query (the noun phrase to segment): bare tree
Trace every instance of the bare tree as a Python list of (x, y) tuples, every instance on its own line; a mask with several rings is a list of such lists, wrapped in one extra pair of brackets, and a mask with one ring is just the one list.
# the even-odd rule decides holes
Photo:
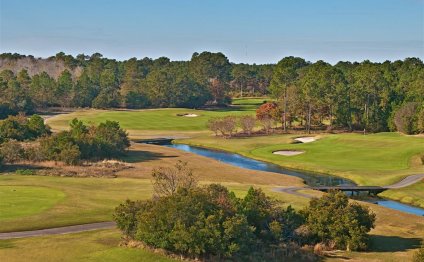
[(226, 116), (226, 117), (210, 119), (207, 124), (208, 128), (215, 133), (216, 137), (218, 134), (218, 132), (220, 132), (224, 138), (225, 137), (227, 136), (231, 137), (236, 130), (237, 126), (237, 121), (236, 117), (232, 116)]
[(173, 195), (180, 188), (193, 188), (197, 186), (197, 179), (194, 177), (192, 169), (187, 166), (187, 162), (183, 162), (179, 160), (173, 167), (162, 167), (156, 168), (152, 171), (154, 195), (159, 197)]
[(215, 133), (215, 136), (218, 136), (218, 131), (219, 133), (220, 129), (219, 125), (220, 119), (216, 118), (212, 118), (208, 120), (207, 125), (208, 128)]
[(260, 118), (260, 122), (264, 129), (267, 134), (269, 134), (270, 129), (271, 130), (274, 120), (270, 118), (266, 117), (261, 119)]
[(240, 125), (244, 133), (248, 134), (250, 136), (252, 132), (252, 131), (256, 124), (256, 120), (254, 116), (246, 115), (240, 117)]
[(233, 133), (236, 131), (237, 125), (237, 118), (233, 116), (227, 116), (222, 119), (222, 128), (224, 133), (228, 133), (229, 137), (232, 137)]

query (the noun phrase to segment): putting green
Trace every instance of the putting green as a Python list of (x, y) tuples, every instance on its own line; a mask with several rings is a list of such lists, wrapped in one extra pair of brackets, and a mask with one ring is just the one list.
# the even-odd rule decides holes
[(65, 194), (61, 191), (45, 187), (25, 186), (0, 186), (0, 221), (10, 219), (33, 215), (41, 212), (53, 206), (65, 197)]

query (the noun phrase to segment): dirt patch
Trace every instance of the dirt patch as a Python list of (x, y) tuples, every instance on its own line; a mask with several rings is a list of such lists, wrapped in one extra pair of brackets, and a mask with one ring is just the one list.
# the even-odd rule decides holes
[(286, 156), (293, 156), (305, 153), (304, 151), (292, 150), (280, 150), (278, 151), (274, 151), (273, 154), (281, 155)]

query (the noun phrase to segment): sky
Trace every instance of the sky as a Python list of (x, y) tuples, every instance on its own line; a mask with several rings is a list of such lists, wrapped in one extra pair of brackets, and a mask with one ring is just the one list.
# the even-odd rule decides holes
[(362, 61), (368, 59), (372, 61), (379, 61), (403, 59), (407, 57), (418, 57), (424, 60), (424, 0), (229, 0), (42, 0), (0, 0), (0, 53), (8, 52), (33, 55), (37, 57), (47, 57), (62, 51), (68, 54), (76, 55), (81, 53), (90, 54), (98, 52), (109, 58), (122, 60), (134, 57), (140, 58), (147, 57), (155, 58), (165, 56), (173, 60), (189, 60), (194, 52), (210, 51), (215, 52), (223, 52), (231, 62), (255, 63), (260, 64), (277, 62), (285, 56), (299, 56), (311, 61), (323, 60), (332, 63), (339, 61)]

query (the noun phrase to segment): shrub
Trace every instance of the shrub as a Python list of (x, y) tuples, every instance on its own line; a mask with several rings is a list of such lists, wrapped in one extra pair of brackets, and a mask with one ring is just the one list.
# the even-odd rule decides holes
[(304, 210), (306, 220), (306, 224), (311, 232), (316, 236), (317, 242), (328, 243), (333, 242), (335, 247), (340, 248), (344, 248), (348, 250), (362, 250), (367, 248), (368, 242), (368, 237), (367, 233), (374, 227), (375, 219), (375, 214), (369, 211), (368, 208), (355, 203), (350, 204), (347, 196), (343, 193), (339, 191), (331, 191), (319, 199), (315, 199), (311, 200), (308, 208)]
[(19, 169), (15, 171), (15, 174), (22, 175), (36, 175), (36, 172), (34, 170), (28, 169)]
[(76, 164), (81, 160), (97, 160), (107, 158), (119, 157), (125, 153), (130, 144), (128, 138), (127, 133), (121, 129), (118, 122), (111, 121), (107, 121), (96, 126), (87, 127), (80, 121), (76, 119), (71, 121), (71, 131), (63, 131), (49, 137), (40, 139), (40, 151), (43, 158), (50, 160), (62, 161), (68, 164)]
[(50, 128), (44, 124), (44, 120), (38, 115), (34, 115), (28, 118), (24, 115), (19, 115), (17, 116), (8, 116), (8, 118), (4, 120), (0, 121), (0, 137), (6, 140), (13, 139), (19, 141), (28, 140), (32, 140), (38, 137), (45, 135), (50, 134)]
[[(283, 224), (288, 221), (286, 213), (277, 207), (277, 203), (273, 201), (260, 190), (251, 188), (244, 199), (236, 198), (234, 194), (221, 185), (213, 184), (208, 186), (187, 188), (179, 187), (175, 193), (166, 195), (146, 201), (127, 201), (116, 208), (114, 215), (114, 219), (117, 223), (119, 229), (127, 236), (155, 248), (162, 248), (172, 252), (193, 258), (214, 258), (221, 261), (227, 258), (238, 260), (253, 259), (253, 257), (263, 258), (269, 255), (271, 249), (275, 249), (283, 240), (284, 228)], [(280, 252), (271, 252), (275, 254)]]
[(15, 140), (10, 140), (0, 145), (0, 153), (3, 157), (4, 161), (8, 163), (13, 163), (18, 162), (24, 159), (25, 157), (24, 158), (25, 153), (23, 148), (20, 143)]

